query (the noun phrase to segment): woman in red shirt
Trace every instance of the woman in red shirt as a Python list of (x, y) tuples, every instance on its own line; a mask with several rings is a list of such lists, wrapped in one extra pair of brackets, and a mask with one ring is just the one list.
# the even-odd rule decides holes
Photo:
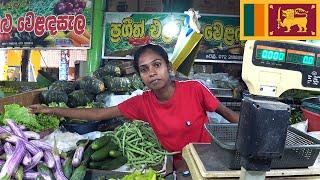
[(220, 103), (216, 97), (204, 85), (197, 81), (192, 80), (186, 81), (175, 81), (171, 80), (169, 75), (171, 70), (171, 66), (166, 51), (159, 45), (148, 44), (139, 48), (134, 55), (134, 64), (135, 68), (140, 75), (141, 79), (150, 90), (145, 91), (142, 95), (135, 96), (121, 103), (117, 106), (99, 109), (55, 108), (50, 108), (39, 105), (31, 105), (29, 110), (33, 113), (41, 113), (54, 114), (60, 116), (79, 119), (96, 120), (103, 120), (123, 116), (129, 119), (138, 119), (148, 122), (153, 129), (160, 142), (166, 150), (170, 152), (177, 151), (181, 152), (183, 147), (189, 143), (196, 142), (210, 142), (211, 139), (203, 124), (208, 123), (207, 111), (215, 111), (231, 122), (238, 122), (240, 116)]

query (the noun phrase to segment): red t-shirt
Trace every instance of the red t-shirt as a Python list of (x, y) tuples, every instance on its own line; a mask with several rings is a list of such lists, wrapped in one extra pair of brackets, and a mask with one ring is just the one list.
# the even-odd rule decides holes
[(215, 111), (219, 104), (218, 99), (212, 94), (210, 90), (198, 81), (190, 80), (188, 81), (175, 81), (176, 88), (172, 97), (164, 103), (160, 103), (152, 91), (146, 91), (142, 94), (131, 98), (119, 104), (118, 107), (123, 115), (125, 117), (129, 119), (137, 119), (145, 121), (149, 123), (163, 147), (169, 152), (182, 151), (183, 147), (192, 142), (211, 142), (211, 137), (203, 125), (208, 122), (206, 111)]

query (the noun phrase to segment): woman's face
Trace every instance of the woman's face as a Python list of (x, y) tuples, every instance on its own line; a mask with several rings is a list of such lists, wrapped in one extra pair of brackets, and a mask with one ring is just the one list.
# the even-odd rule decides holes
[(140, 77), (147, 87), (153, 90), (157, 90), (162, 88), (166, 86), (170, 81), (169, 76), (169, 68), (165, 61), (162, 57), (152, 50), (148, 49), (142, 54), (141, 55), (138, 62), (139, 66)]

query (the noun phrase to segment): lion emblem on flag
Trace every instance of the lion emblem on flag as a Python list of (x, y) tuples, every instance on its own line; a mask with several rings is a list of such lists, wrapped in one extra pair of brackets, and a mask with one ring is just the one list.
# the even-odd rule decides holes
[[(299, 28), (297, 32), (307, 32), (307, 26), (308, 18), (307, 20), (308, 11), (305, 10), (301, 8), (281, 10), (281, 6), (278, 10), (278, 16), (277, 20), (278, 24), (278, 29), (280, 29), (280, 27), (285, 27), (286, 29), (287, 30), (283, 32), (289, 32), (291, 31), (291, 27), (296, 26)], [(286, 17), (281, 22), (281, 18), (280, 14), (282, 11), (282, 16)], [(297, 16), (299, 17), (296, 17)]]

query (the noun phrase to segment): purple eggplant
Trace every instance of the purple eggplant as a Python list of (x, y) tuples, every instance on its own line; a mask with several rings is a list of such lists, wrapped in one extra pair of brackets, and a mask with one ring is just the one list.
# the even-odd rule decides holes
[(41, 150), (26, 140), (23, 139), (19, 137), (14, 135), (11, 135), (6, 138), (4, 139), (9, 142), (15, 143), (19, 140), (25, 143), (25, 145), (28, 151), (33, 155), (37, 154), (37, 153)]
[(47, 167), (52, 168), (54, 167), (55, 163), (54, 157), (51, 151), (46, 150), (45, 152), (44, 150), (44, 160)]
[(41, 150), (40, 152), (39, 152), (35, 155), (33, 156), (31, 160), (31, 164), (25, 167), (25, 170), (28, 171), (30, 170), (38, 164), (42, 158), (44, 154)]
[(3, 166), (4, 165), (6, 161), (2, 160), (0, 160), (0, 166)]
[[(42, 151), (39, 148), (30, 142), (22, 138), (12, 134), (10, 135), (6, 138), (5, 139), (6, 141), (15, 143), (16, 142), (19, 140), (23, 142), (24, 142), (25, 145), (27, 150), (33, 155), (35, 155), (40, 151)], [(1, 132), (1, 128), (0, 126), (0, 130)]]
[(26, 130), (26, 127), (23, 125), (18, 125), (18, 127), (22, 130)]
[(18, 168), (26, 152), (26, 147), (23, 141), (19, 140), (16, 143), (15, 149), (12, 156), (9, 157), (6, 161), (2, 169), (1, 170), (0, 175), (0, 179), (10, 179), (11, 177), (15, 172)]
[(23, 132), (13, 120), (9, 119), (7, 119), (6, 122), (7, 124), (11, 129), (13, 133), (14, 134), (24, 139), (27, 139)]
[(24, 178), (22, 179), (29, 180), (34, 180), (41, 176), (39, 172), (25, 172), (24, 174)]
[(5, 142), (4, 146), (4, 150), (6, 154), (7, 159), (9, 157), (13, 154), (14, 151), (14, 147), (10, 144), (12, 143), (6, 142)]
[(23, 132), (25, 136), (29, 139), (33, 139), (38, 140), (40, 139), (40, 135), (38, 133), (31, 131), (25, 131)]
[(23, 159), (22, 164), (25, 166), (27, 166), (31, 164), (32, 160), (31, 154), (28, 152), (27, 151)]
[(84, 150), (89, 141), (87, 140), (79, 144), (74, 154), (72, 159), (72, 163), (73, 167), (78, 167), (80, 165), (83, 155)]
[(0, 127), (0, 134), (5, 133), (11, 134), (10, 130), (8, 130), (5, 128), (1, 126)]
[(52, 146), (49, 144), (45, 142), (38, 140), (32, 140), (29, 142), (36, 146), (44, 150), (52, 150)]
[(8, 126), (3, 126), (3, 128), (10, 132), (11, 132), (11, 128)]
[(61, 160), (59, 154), (58, 149), (56, 145), (56, 140), (54, 137), (53, 158), (54, 156), (55, 165), (53, 169), (53, 173), (56, 179), (59, 180), (67, 180), (67, 179), (64, 174), (61, 166)]
[(53, 154), (55, 161), (55, 165), (53, 171), (54, 175), (57, 180), (66, 180), (68, 179), (64, 176), (63, 171), (61, 166), (61, 162), (60, 157), (58, 154), (53, 153)]
[(0, 143), (0, 154), (3, 154), (4, 152), (4, 144)]

